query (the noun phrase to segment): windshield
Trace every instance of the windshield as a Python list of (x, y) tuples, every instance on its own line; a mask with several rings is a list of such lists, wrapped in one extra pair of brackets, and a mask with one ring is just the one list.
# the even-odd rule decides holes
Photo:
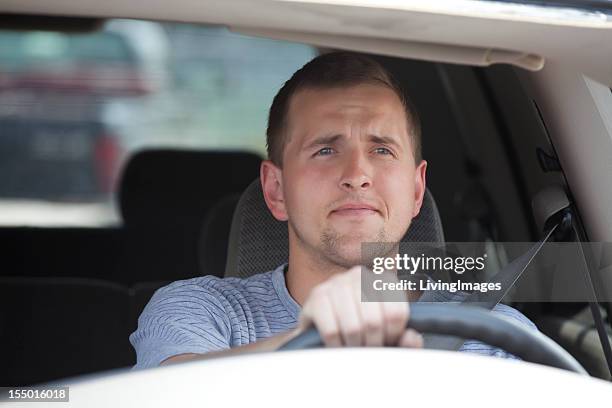
[[(115, 369), (148, 369), (246, 345), (274, 351), (295, 335), (300, 319), (321, 319), (308, 313), (313, 303), (335, 322), (336, 334), (321, 330), (320, 342), (335, 347), (324, 352), (342, 358), (337, 346), (373, 346), (369, 354), (400, 353), (402, 348), (436, 348), (459, 352), (457, 371), (483, 356), (570, 367), (576, 358), (592, 376), (611, 379), (602, 342), (612, 308), (592, 302), (593, 291), (582, 292), (588, 266), (568, 231), (565, 215), (580, 216), (576, 208), (555, 206), (560, 196), (572, 200), (565, 177), (570, 149), (556, 151), (559, 128), (586, 123), (601, 113), (585, 104), (560, 118), (551, 117), (551, 104), (572, 98), (542, 98), (539, 87), (564, 91), (558, 95), (577, 95), (583, 80), (568, 85), (562, 76), (525, 72), (507, 64), (478, 67), (340, 50), (238, 34), (224, 27), (182, 23), (110, 19), (91, 32), (0, 30), (0, 245), (3, 256), (0, 297), (0, 329), (0, 385), (26, 386)], [(426, 309), (435, 302), (487, 307), (488, 311), (458, 316), (450, 309)], [(139, 380), (165, 370), (150, 370), (131, 377)], [(410, 350), (414, 354), (426, 362), (430, 351)], [(496, 371), (480, 371), (481, 377), (497, 379)], [(289, 368), (272, 374), (291, 379)], [(595, 245), (578, 248), (606, 253)], [(240, 365), (243, 359), (216, 359)], [(372, 312), (378, 326), (365, 322)], [(595, 274), (603, 279), (608, 268)]]

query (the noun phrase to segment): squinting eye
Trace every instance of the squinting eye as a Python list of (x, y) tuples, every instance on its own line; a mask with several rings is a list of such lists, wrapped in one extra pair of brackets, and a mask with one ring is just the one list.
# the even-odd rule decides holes
[(375, 152), (379, 154), (388, 155), (392, 154), (392, 153), (389, 149), (382, 147), (380, 147), (375, 149)]
[(326, 148), (323, 148), (318, 151), (317, 151), (316, 155), (322, 155), (320, 156), (328, 155), (333, 153), (333, 149), (329, 147), (324, 147)]

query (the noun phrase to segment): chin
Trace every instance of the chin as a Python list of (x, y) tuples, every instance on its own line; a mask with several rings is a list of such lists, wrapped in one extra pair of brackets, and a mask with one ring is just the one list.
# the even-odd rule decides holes
[(346, 269), (349, 269), (355, 266), (363, 264), (362, 260), (360, 256), (355, 257), (351, 255), (340, 254), (336, 253), (337, 254), (332, 254), (329, 258), (332, 263), (340, 266)]
[(379, 228), (374, 231), (370, 230), (353, 230), (349, 232), (341, 232), (336, 229), (330, 229), (321, 235), (321, 247), (326, 256), (336, 264), (349, 268), (353, 266), (368, 262), (368, 260), (363, 258), (362, 247), (363, 243), (372, 243), (387, 242), (388, 238), (385, 230)]
[(367, 259), (363, 259), (362, 246), (363, 243), (371, 243), (378, 242), (378, 238), (374, 237), (366, 237), (360, 238), (353, 237), (349, 240), (340, 239), (330, 251), (332, 256), (335, 260), (337, 264), (344, 266), (348, 268), (365, 263), (368, 263)]

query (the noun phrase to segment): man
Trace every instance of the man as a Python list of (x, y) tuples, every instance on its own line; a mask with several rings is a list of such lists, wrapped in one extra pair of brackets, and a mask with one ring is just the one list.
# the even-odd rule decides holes
[[(270, 109), (267, 138), (269, 160), (262, 162), (260, 176), (266, 205), (276, 219), (289, 222), (289, 263), (246, 279), (203, 277), (175, 282), (157, 291), (141, 315), (138, 329), (129, 337), (137, 353), (137, 367), (146, 367), (225, 354), (274, 350), (313, 323), (327, 346), (383, 346), (422, 347), (422, 335), (406, 327), (409, 317), (408, 302), (361, 302), (361, 243), (366, 242), (399, 242), (420, 209), (424, 197), (427, 162), (421, 159), (420, 122), (416, 112), (387, 72), (372, 59), (349, 53), (331, 53), (316, 58), (297, 71), (276, 96)], [(505, 357), (513, 357), (503, 351), (471, 340), (461, 350)], [(500, 305), (495, 310), (533, 327), (532, 323), (514, 309)], [(418, 301), (418, 294), (412, 293), (410, 301)]]

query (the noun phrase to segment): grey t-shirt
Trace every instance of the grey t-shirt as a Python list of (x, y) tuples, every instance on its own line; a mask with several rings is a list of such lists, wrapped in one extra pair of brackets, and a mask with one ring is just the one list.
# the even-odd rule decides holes
[[(289, 294), (285, 283), (284, 264), (276, 269), (244, 279), (207, 276), (174, 282), (156, 291), (139, 318), (137, 330), (130, 335), (130, 341), (136, 351), (137, 361), (135, 368), (155, 367), (171, 356), (187, 353), (203, 353), (226, 349), (255, 342), (296, 327), (301, 306)], [(459, 350), (507, 358), (516, 358), (507, 352), (476, 341), (466, 341)], [(515, 309), (501, 304), (494, 307), (494, 312), (516, 320), (535, 329), (533, 323)]]

